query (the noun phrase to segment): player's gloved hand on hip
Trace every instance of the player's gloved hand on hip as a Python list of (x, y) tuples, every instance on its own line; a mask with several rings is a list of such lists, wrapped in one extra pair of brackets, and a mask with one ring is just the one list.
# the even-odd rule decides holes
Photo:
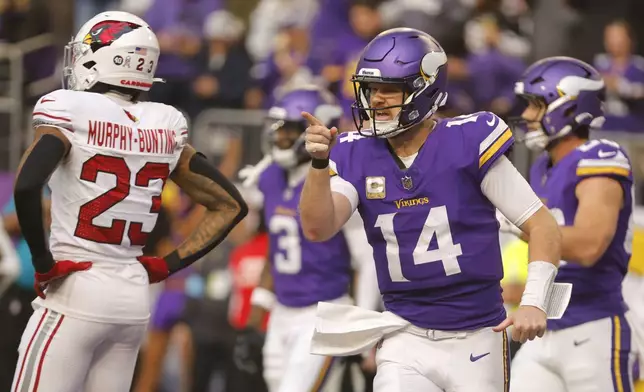
[(308, 153), (315, 159), (327, 160), (329, 156), (330, 150), (336, 141), (338, 131), (335, 126), (330, 129), (325, 126), (323, 122), (318, 119), (311, 114), (306, 112), (302, 112), (303, 118), (307, 120), (309, 124), (305, 132), (305, 147)]
[(542, 337), (545, 333), (547, 325), (547, 316), (545, 312), (537, 307), (528, 305), (521, 305), (516, 311), (507, 316), (505, 320), (500, 324), (492, 329), (496, 332), (500, 332), (513, 325), (512, 340), (522, 343), (524, 343), (529, 340), (533, 340), (537, 337)]
[(51, 282), (57, 279), (63, 278), (75, 272), (87, 270), (92, 266), (93, 262), (76, 262), (68, 260), (61, 260), (56, 262), (50, 270), (44, 273), (35, 272), (35, 281), (34, 288), (38, 296), (44, 299), (46, 296), (44, 292), (45, 290)]
[(262, 350), (265, 338), (263, 334), (254, 328), (248, 327), (238, 333), (235, 343), (233, 355), (235, 366), (241, 371), (250, 374), (257, 374), (262, 372)]
[(150, 284), (157, 283), (162, 281), (166, 279), (169, 275), (169, 270), (168, 265), (165, 259), (160, 257), (150, 256), (140, 256), (136, 258), (143, 266), (146, 270), (148, 275)]

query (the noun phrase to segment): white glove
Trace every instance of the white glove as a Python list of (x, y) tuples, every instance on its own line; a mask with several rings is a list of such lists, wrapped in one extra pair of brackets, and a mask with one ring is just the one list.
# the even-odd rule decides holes
[(261, 174), (266, 168), (272, 164), (272, 159), (270, 155), (266, 155), (255, 165), (248, 165), (243, 168), (239, 170), (238, 174), (239, 178), (243, 181), (242, 185), (245, 187), (254, 187), (257, 183)]
[(520, 237), (523, 232), (520, 228), (515, 225), (509, 220), (497, 209), (496, 212), (496, 217), (499, 222), (500, 226), (499, 231), (503, 233), (509, 233), (514, 235)]

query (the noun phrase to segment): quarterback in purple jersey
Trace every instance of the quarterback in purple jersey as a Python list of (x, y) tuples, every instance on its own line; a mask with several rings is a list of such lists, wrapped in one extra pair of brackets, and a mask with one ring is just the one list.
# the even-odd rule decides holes
[[(419, 391), (501, 391), (509, 388), (508, 353), (504, 329), (514, 323), (516, 340), (525, 341), (544, 335), (549, 306), (546, 293), (550, 292), (559, 260), (560, 235), (556, 223), (527, 183), (504, 155), (514, 141), (508, 126), (494, 114), (486, 111), (438, 121), (432, 116), (445, 101), (447, 56), (439, 44), (428, 34), (412, 29), (400, 28), (385, 31), (372, 40), (363, 51), (352, 80), (355, 90), (354, 116), (358, 131), (339, 135), (310, 113), (302, 113), (309, 123), (306, 133), (306, 148), (313, 158), (302, 193), (300, 208), (304, 233), (313, 241), (323, 241), (334, 236), (355, 210), (359, 210), (374, 255), (379, 286), (387, 312), (374, 317), (372, 325), (359, 322), (360, 317), (347, 317), (345, 347), (325, 347), (345, 356), (355, 351), (358, 339), (370, 344), (379, 329), (384, 334), (376, 355), (377, 371), (373, 389), (378, 392)], [(531, 236), (529, 278), (520, 308), (515, 314), (506, 317), (501, 296), (502, 267), (496, 207)], [(341, 322), (333, 332), (324, 316), (319, 316), (312, 352), (321, 353), (325, 330), (332, 339), (341, 334)], [(318, 309), (319, 314), (329, 307), (321, 303)], [(357, 311), (348, 309), (349, 316)]]
[(544, 153), (535, 161), (530, 173), (531, 185), (561, 226), (562, 238), (562, 260), (555, 281), (573, 283), (570, 305), (561, 319), (550, 321), (544, 339), (528, 343), (519, 351), (512, 368), (514, 374), (511, 389), (518, 392), (633, 391), (632, 371), (634, 358), (631, 340), (631, 329), (625, 317), (627, 310), (622, 295), (622, 281), (626, 273), (633, 240), (633, 181), (630, 162), (625, 151), (615, 142), (607, 140), (589, 140), (589, 130), (600, 126), (603, 121), (602, 103), (604, 83), (599, 73), (591, 66), (581, 61), (565, 57), (555, 57), (542, 60), (531, 66), (516, 84), (515, 93), (529, 103), (522, 115), (527, 147)]
[[(266, 131), (266, 150), (271, 162), (263, 167), (257, 177), (257, 186), (264, 199), (264, 216), (269, 236), (269, 268), (265, 268), (259, 288), (254, 291), (251, 300), (254, 306), (249, 323), (257, 323), (258, 307), (270, 308), (271, 312), (263, 355), (264, 378), (271, 392), (296, 392), (312, 390), (338, 390), (336, 371), (341, 369), (337, 360), (309, 354), (314, 325), (317, 301), (325, 301), (348, 304), (353, 303), (348, 295), (350, 281), (352, 276), (352, 261), (356, 263), (360, 273), (366, 273), (374, 288), (372, 297), (378, 296), (373, 269), (373, 260), (370, 253), (364, 251), (368, 244), (359, 218), (340, 232), (322, 243), (309, 241), (303, 236), (298, 209), (300, 195), (311, 158), (305, 149), (304, 134), (306, 123), (301, 116), (302, 111), (311, 111), (329, 126), (337, 124), (343, 111), (329, 92), (314, 86), (301, 86), (284, 94), (268, 112)], [(373, 307), (377, 301), (371, 301)]]

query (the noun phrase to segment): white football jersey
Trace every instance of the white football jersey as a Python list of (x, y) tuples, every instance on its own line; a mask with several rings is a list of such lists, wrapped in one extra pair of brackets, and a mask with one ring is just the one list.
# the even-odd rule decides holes
[[(68, 285), (67, 281), (77, 281), (81, 275), (86, 279), (95, 274), (107, 274), (93, 282), (101, 281), (110, 294), (123, 289), (116, 280), (125, 280), (139, 290), (144, 282), (147, 290), (147, 279), (136, 259), (141, 254), (149, 233), (154, 228), (161, 205), (161, 193), (165, 182), (175, 167), (187, 140), (187, 124), (183, 115), (173, 107), (157, 103), (147, 102), (131, 103), (113, 95), (66, 90), (58, 90), (41, 98), (33, 110), (33, 127), (52, 126), (61, 130), (71, 143), (71, 149), (50, 178), (52, 220), (50, 238), (50, 248), (55, 260), (91, 261), (95, 264), (88, 273), (75, 274), (66, 279), (62, 286)], [(55, 299), (63, 287), (52, 287), (45, 302), (62, 302)], [(54, 309), (64, 314), (70, 311), (69, 307), (78, 308), (78, 298), (72, 306), (67, 297), (65, 308)], [(128, 318), (140, 319), (143, 315), (139, 313)], [(72, 293), (83, 296), (87, 293)]]

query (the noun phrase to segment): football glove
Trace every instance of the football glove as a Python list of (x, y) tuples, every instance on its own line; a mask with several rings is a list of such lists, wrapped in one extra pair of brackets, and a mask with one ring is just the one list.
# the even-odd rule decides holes
[(238, 333), (235, 343), (233, 356), (235, 365), (240, 371), (250, 374), (261, 374), (262, 370), (262, 350), (264, 343), (264, 335), (255, 329), (248, 327)]
[(143, 266), (147, 272), (150, 284), (156, 283), (160, 282), (164, 280), (168, 277), (170, 273), (168, 265), (165, 259), (160, 257), (148, 256), (140, 256), (136, 258)]
[(75, 272), (87, 270), (92, 266), (93, 262), (76, 262), (68, 260), (61, 260), (56, 262), (48, 272), (44, 273), (35, 272), (35, 279), (34, 288), (38, 296), (42, 298), (46, 298), (45, 290), (51, 282), (57, 279), (63, 278)]

